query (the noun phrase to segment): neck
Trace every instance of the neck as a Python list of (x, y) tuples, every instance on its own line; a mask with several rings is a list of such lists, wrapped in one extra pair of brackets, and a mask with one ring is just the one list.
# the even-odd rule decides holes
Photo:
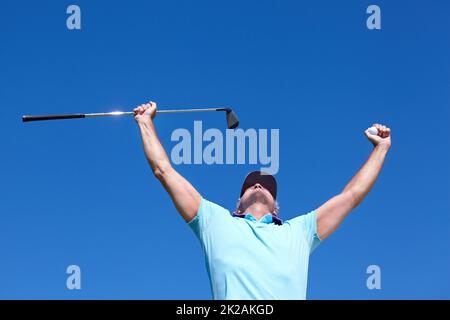
[(249, 213), (253, 215), (257, 220), (261, 219), (263, 216), (269, 213), (270, 213), (270, 209), (265, 205), (260, 203), (254, 203), (251, 205), (242, 212), (240, 213)]

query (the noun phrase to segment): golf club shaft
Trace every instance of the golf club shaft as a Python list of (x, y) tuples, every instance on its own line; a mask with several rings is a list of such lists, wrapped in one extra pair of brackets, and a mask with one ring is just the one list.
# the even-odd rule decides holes
[[(79, 114), (81, 113), (73, 114), (67, 114), (45, 115), (25, 115), (21, 118), (23, 122), (35, 121), (50, 120), (68, 119), (85, 118), (94, 117), (115, 116), (134, 115), (134, 111), (124, 112), (118, 111), (113, 112), (101, 113), (93, 113)], [(190, 109), (177, 109), (161, 110), (157, 110), (157, 114), (172, 113), (202, 112), (226, 111), (230, 110), (227, 108), (194, 108)]]

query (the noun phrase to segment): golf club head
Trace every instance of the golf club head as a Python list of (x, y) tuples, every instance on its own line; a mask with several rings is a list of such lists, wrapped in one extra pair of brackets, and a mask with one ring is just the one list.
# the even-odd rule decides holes
[(226, 117), (228, 128), (229, 129), (234, 129), (238, 127), (239, 123), (239, 121), (236, 115), (232, 109), (228, 108), (225, 109), (226, 113)]

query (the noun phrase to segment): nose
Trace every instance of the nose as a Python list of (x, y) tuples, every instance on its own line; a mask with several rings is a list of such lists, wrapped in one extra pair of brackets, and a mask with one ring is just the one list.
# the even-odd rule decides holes
[(258, 183), (256, 183), (253, 187), (254, 189), (258, 188), (262, 189), (263, 188), (262, 185), (261, 185)]

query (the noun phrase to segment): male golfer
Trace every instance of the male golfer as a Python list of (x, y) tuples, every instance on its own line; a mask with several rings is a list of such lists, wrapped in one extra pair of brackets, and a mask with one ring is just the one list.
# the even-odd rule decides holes
[(309, 256), (318, 244), (334, 232), (350, 211), (360, 203), (370, 190), (377, 178), (391, 144), (390, 129), (380, 125), (374, 125), (378, 130), (378, 135), (373, 135), (366, 131), (366, 136), (374, 146), (369, 158), (340, 194), (336, 195), (318, 208), (306, 214), (283, 222), (278, 216), (277, 198), (277, 184), (273, 176), (256, 172), (250, 173), (245, 180), (241, 189), (239, 202), (236, 211), (232, 214), (220, 206), (204, 199), (193, 186), (172, 167), (170, 161), (157, 136), (153, 120), (156, 114), (156, 103), (150, 102), (134, 109), (135, 118), (141, 133), (145, 154), (154, 174), (169, 194), (177, 210), (192, 229), (200, 241), (205, 255), (208, 274), (214, 299), (306, 299), (306, 293)]

